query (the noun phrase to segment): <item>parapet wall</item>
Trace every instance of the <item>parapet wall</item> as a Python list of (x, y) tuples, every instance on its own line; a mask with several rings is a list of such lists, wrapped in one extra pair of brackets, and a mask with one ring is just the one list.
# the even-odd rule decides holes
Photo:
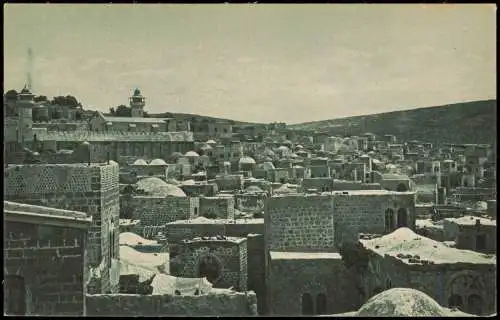
[(111, 142), (118, 141), (182, 141), (193, 142), (193, 136), (192, 132), (156, 132), (152, 133), (148, 132), (131, 132), (113, 131), (105, 132), (83, 131), (64, 131), (60, 132), (54, 131), (40, 131), (37, 135), (37, 140), (74, 141), (86, 141), (90, 142), (99, 141), (107, 141)]
[(151, 295), (120, 294), (114, 295), (87, 295), (86, 300), (87, 316), (154, 316), (158, 317), (165, 316), (257, 316), (257, 301), (255, 293), (250, 291), (245, 293), (234, 292), (222, 293), (210, 293), (206, 295), (196, 296)]

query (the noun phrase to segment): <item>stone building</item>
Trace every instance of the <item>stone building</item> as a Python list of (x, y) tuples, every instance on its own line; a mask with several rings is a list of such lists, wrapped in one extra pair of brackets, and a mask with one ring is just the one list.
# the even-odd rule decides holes
[(71, 211), (4, 201), (4, 314), (20, 316), (28, 315), (47, 316), (60, 316), (64, 315), (81, 316), (85, 315), (85, 305), (86, 285), (89, 277), (87, 265), (87, 251), (86, 242), (88, 229), (93, 218), (82, 212)]
[(234, 219), (235, 207), (235, 200), (234, 196), (230, 195), (220, 195), (213, 197), (200, 197), (199, 202), (199, 215), (208, 218), (230, 219)]
[(446, 218), (443, 222), (444, 231), (448, 239), (455, 241), (455, 245), (457, 249), (470, 250), (492, 254), (496, 253), (497, 235), (496, 220), (471, 216), (465, 216), (458, 218)]
[(212, 283), (215, 288), (232, 288), (238, 291), (247, 291), (247, 270), (248, 266), (247, 245), (247, 239), (222, 236), (215, 237), (204, 237), (181, 241), (176, 252), (171, 252), (170, 267), (171, 274), (178, 277), (197, 278), (201, 278), (206, 277), (208, 281)]
[(118, 288), (119, 272), (117, 264), (119, 257), (118, 239), (119, 229), (119, 196), (118, 163), (105, 164), (93, 163), (89, 164), (48, 164), (10, 165), (5, 168), (4, 173), (5, 190), (4, 194), (6, 200), (70, 210), (85, 212), (93, 216), (93, 220), (89, 232), (87, 245), (88, 253), (88, 264), (98, 277), (88, 289), (92, 292), (117, 292)]
[(366, 299), (389, 288), (410, 288), (419, 290), (427, 294), (434, 299), (441, 305), (447, 307), (455, 307), (470, 314), (481, 315), (490, 314), (496, 311), (496, 259), (494, 255), (488, 256), (472, 251), (451, 248), (441, 243), (418, 235), (406, 228), (401, 228), (392, 233), (378, 238), (367, 240), (360, 240), (358, 266), (360, 271), (361, 283)]

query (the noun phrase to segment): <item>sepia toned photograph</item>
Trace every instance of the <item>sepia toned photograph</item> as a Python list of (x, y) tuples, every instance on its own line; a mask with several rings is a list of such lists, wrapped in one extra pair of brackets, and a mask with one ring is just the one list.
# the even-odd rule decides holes
[(368, 317), (494, 317), (497, 313), (496, 161), (497, 157), (496, 4), (50, 4), (4, 4), (4, 62), (3, 107), (4, 112), (3, 293), (5, 316), (182, 317), (277, 317), (281, 316)]

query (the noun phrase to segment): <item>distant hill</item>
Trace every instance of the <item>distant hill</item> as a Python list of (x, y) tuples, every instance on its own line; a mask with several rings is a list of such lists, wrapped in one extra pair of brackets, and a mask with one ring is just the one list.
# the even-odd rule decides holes
[(181, 120), (190, 119), (188, 120), (195, 121), (221, 122), (225, 122), (237, 125), (265, 125), (261, 123), (255, 123), (238, 121), (229, 119), (219, 118), (207, 116), (198, 115), (194, 114), (176, 113), (172, 113), (166, 112), (168, 113), (150, 114), (149, 113), (149, 117), (162, 118), (173, 118)]
[(465, 143), (485, 143), (494, 144), (496, 140), (496, 100), (477, 101), (399, 111), (376, 114), (297, 124), (287, 126), (291, 129), (305, 129), (326, 132), (333, 135), (359, 135), (370, 132), (377, 135), (394, 134), (400, 140), (422, 140), (432, 142)]

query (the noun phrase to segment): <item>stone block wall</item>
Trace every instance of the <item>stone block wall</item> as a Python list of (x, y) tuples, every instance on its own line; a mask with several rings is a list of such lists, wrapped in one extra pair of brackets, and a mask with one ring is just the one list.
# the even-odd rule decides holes
[(199, 199), (192, 197), (165, 197), (143, 196), (133, 196), (131, 200), (131, 204), (133, 212), (133, 218), (141, 220), (137, 228), (141, 235), (147, 238), (156, 235), (146, 231), (152, 227), (162, 227), (167, 223), (179, 220), (194, 219), (199, 213)]
[(86, 289), (85, 285), (88, 275), (85, 258), (85, 251), (86, 231), (72, 228), (66, 228), (17, 222), (5, 221), (4, 226), (4, 279), (8, 276), (17, 276), (23, 278), (25, 286), (26, 315), (57, 316), (65, 315), (80, 316), (84, 315)]
[(218, 270), (217, 275), (214, 279), (207, 278), (215, 288), (228, 288), (232, 287), (237, 291), (247, 291), (247, 268), (248, 264), (247, 249), (247, 242), (246, 238), (229, 238), (226, 240), (217, 240), (213, 239), (204, 240), (200, 238), (186, 241), (178, 245), (179, 254), (170, 259), (170, 270), (173, 276), (189, 278), (196, 278), (201, 276), (200, 271), (201, 262), (208, 256), (214, 259), (217, 265)]
[(5, 169), (4, 177), (5, 185), (5, 199), (9, 200), (24, 203), (83, 212), (91, 214), (93, 218), (92, 224), (89, 230), (87, 246), (89, 258), (88, 262), (90, 266), (95, 267), (104, 265), (101, 281), (104, 292), (117, 292), (119, 279), (110, 279), (111, 258), (119, 259), (118, 241), (119, 227), (119, 194), (118, 167), (117, 163), (107, 164), (52, 164), (13, 165)]
[(200, 201), (200, 206), (199, 215), (209, 218), (230, 219), (234, 219), (235, 204), (235, 200), (233, 196), (221, 196), (217, 197), (201, 197), (199, 201)]
[(357, 190), (381, 190), (382, 188), (380, 184), (378, 183), (364, 183), (360, 181), (352, 181), (338, 180), (334, 180), (333, 183), (332, 190), (336, 191)]
[(257, 316), (256, 298), (255, 293), (251, 292), (242, 293), (236, 292), (227, 292), (229, 293), (214, 294), (210, 293), (206, 295), (194, 296), (154, 295), (138, 295), (130, 294), (108, 295), (87, 295), (87, 316), (122, 316), (126, 317), (133, 316), (214, 316)]
[(331, 178), (327, 177), (322, 177), (318, 178), (311, 178), (303, 179), (301, 185), (301, 190), (305, 192), (306, 190), (311, 189), (315, 189), (319, 192), (328, 191), (332, 191), (333, 189), (333, 181)]
[(269, 198), (265, 205), (265, 214), (266, 240), (269, 250), (276, 251), (330, 251), (334, 250), (334, 237), (335, 233), (334, 220), (334, 209), (333, 198), (329, 195), (290, 195), (292, 196), (273, 197)]
[(217, 185), (219, 190), (223, 191), (224, 190), (241, 190), (243, 186), (243, 179), (244, 179), (243, 175), (217, 175), (215, 181)]
[(247, 237), (248, 263), (248, 273), (247, 277), (248, 283), (248, 289), (256, 293), (257, 299), (258, 311), (260, 315), (266, 314), (267, 308), (267, 303), (266, 305), (267, 298), (266, 275), (266, 268), (265, 239), (263, 234), (249, 234)]
[(306, 258), (299, 259), (293, 258), (285, 259), (271, 259), (270, 264), (269, 277), (268, 282), (270, 315), (279, 316), (299, 316), (303, 314), (302, 305), (302, 294), (308, 294), (312, 297), (314, 314), (318, 313), (318, 295), (323, 293), (326, 297), (326, 309), (322, 314), (330, 314), (346, 312), (356, 310), (361, 305), (360, 300), (353, 281), (353, 276), (344, 266), (340, 256), (336, 258)]
[(187, 196), (193, 197), (197, 197), (202, 196), (211, 197), (215, 196), (218, 191), (218, 189), (217, 184), (213, 183), (209, 183), (205, 184), (183, 185), (178, 186), (185, 192)]
[(310, 175), (311, 178), (325, 177), (324, 178), (330, 177), (330, 168), (326, 165), (309, 165), (308, 168)]
[(258, 193), (256, 194), (239, 194), (235, 195), (236, 203), (236, 208), (242, 212), (255, 213), (259, 213), (264, 211), (264, 205), (267, 198), (267, 193)]
[(496, 225), (458, 225), (458, 233), (456, 239), (456, 248), (459, 249), (477, 251), (477, 240), (476, 236), (480, 235), (484, 235), (485, 239), (485, 248), (479, 251), (486, 253), (495, 254), (497, 245), (497, 229)]

